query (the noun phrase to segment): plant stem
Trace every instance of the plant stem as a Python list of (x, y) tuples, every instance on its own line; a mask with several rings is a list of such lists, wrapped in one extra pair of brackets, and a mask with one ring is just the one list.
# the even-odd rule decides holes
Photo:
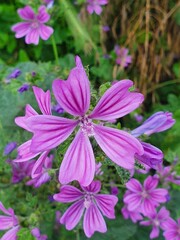
[(77, 229), (76, 234), (76, 240), (80, 240), (79, 229)]
[(52, 45), (55, 59), (57, 66), (59, 64), (58, 61), (58, 53), (57, 48), (54, 37), (52, 34), (51, 39)]
[(177, 83), (180, 83), (180, 79), (174, 79), (176, 80), (172, 80), (168, 81), (158, 84), (155, 86), (147, 90), (147, 93), (153, 92), (155, 90), (163, 87), (169, 85)]

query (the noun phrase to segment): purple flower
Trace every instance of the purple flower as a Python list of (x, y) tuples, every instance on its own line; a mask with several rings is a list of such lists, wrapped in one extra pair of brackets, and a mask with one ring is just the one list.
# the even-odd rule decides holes
[(134, 137), (138, 137), (143, 134), (150, 135), (157, 132), (161, 132), (166, 130), (170, 128), (174, 125), (175, 121), (172, 117), (172, 113), (168, 112), (157, 112), (150, 117), (140, 126), (132, 131), (131, 133)]
[(38, 45), (39, 41), (39, 37), (43, 39), (43, 40), (47, 40), (52, 34), (54, 30), (50, 27), (45, 25), (44, 23), (48, 22), (50, 18), (50, 16), (46, 11), (46, 7), (44, 6), (40, 6), (38, 10), (38, 14), (35, 14), (33, 10), (30, 6), (25, 6), (24, 8), (18, 9), (18, 13), (19, 15), (25, 22), (18, 23), (13, 26), (12, 27), (12, 31), (16, 32), (15, 37), (17, 38), (21, 38), (25, 36), (25, 40), (26, 44), (33, 44)]
[[(52, 168), (53, 155), (49, 155), (51, 156), (45, 158), (45, 160), (44, 161), (44, 157), (39, 159), (38, 160), (36, 163), (36, 171), (33, 176), (34, 178), (30, 180), (25, 184), (27, 185), (32, 185), (36, 188), (38, 188), (43, 184), (49, 181), (50, 181), (51, 177), (48, 172), (48, 170)], [(42, 160), (40, 163), (40, 159)], [(37, 164), (38, 162), (38, 166)]]
[(152, 212), (151, 211), (148, 215), (149, 220), (143, 221), (140, 222), (140, 225), (147, 226), (152, 225), (152, 230), (150, 234), (150, 239), (153, 239), (158, 237), (159, 235), (159, 228), (163, 228), (163, 225), (169, 218), (170, 213), (169, 212), (165, 207), (163, 207), (159, 210), (158, 214), (156, 211)]
[(171, 218), (170, 218), (165, 222), (163, 223), (162, 227), (164, 231), (163, 236), (164, 236), (166, 240), (180, 240), (180, 217), (177, 221), (177, 223)]
[(89, 14), (92, 14), (94, 12), (98, 15), (100, 15), (102, 11), (102, 9), (101, 5), (105, 5), (108, 4), (108, 0), (87, 0), (87, 10)]
[(128, 210), (127, 205), (123, 205), (125, 206), (121, 209), (122, 216), (123, 214), (124, 219), (128, 219), (130, 218), (134, 224), (135, 223), (138, 221), (143, 219), (142, 215), (140, 213), (137, 209), (134, 211), (130, 211)]
[(110, 27), (106, 25), (104, 26), (102, 26), (102, 30), (105, 32), (106, 32), (110, 31)]
[(157, 179), (159, 179), (164, 186), (167, 186), (169, 182), (171, 182), (175, 184), (180, 185), (180, 176), (177, 176), (175, 171), (173, 171), (173, 167), (171, 166), (164, 167), (162, 164), (158, 164), (156, 170), (157, 168), (157, 171), (155, 177), (157, 177)]
[(115, 52), (117, 56), (116, 63), (124, 68), (128, 66), (132, 61), (132, 59), (131, 55), (128, 55), (128, 51), (130, 51), (126, 48), (120, 48), (117, 44), (115, 47)]
[(49, 9), (53, 7), (54, 1), (55, 0), (43, 0), (43, 2), (47, 5), (47, 9)]
[(134, 119), (139, 123), (141, 123), (143, 120), (143, 116), (139, 114), (135, 113), (137, 114), (134, 114)]
[(11, 182), (15, 184), (15, 183), (19, 183), (21, 181), (26, 177), (30, 177), (31, 175), (31, 173), (35, 163), (35, 161), (19, 162), (9, 161), (11, 162), (9, 162), (12, 167), (12, 177)]
[(76, 67), (72, 69), (67, 81), (61, 80), (54, 80), (53, 85), (53, 91), (57, 101), (67, 113), (73, 115), (77, 119), (68, 119), (56, 116), (39, 115), (29, 117), (26, 122), (30, 131), (32, 131), (34, 135), (32, 139), (31, 150), (35, 153), (49, 150), (56, 147), (68, 138), (75, 128), (78, 126), (79, 129), (73, 141), (70, 145), (65, 155), (62, 163), (60, 167), (59, 180), (63, 185), (75, 180), (79, 181), (81, 185), (88, 186), (93, 180), (95, 172), (95, 160), (93, 150), (89, 138), (93, 136), (101, 148), (108, 157), (117, 164), (125, 168), (130, 169), (134, 167), (134, 154), (136, 153), (140, 155), (143, 154), (143, 149), (141, 143), (127, 132), (93, 123), (92, 119), (97, 120), (107, 121), (116, 119), (125, 115), (137, 108), (143, 100), (143, 94), (128, 91), (133, 84), (131, 80), (124, 80), (120, 81), (105, 92), (92, 112), (88, 115), (86, 114), (90, 105), (90, 84), (82, 64), (80, 58), (76, 56)]
[(111, 186), (111, 194), (114, 195), (118, 195), (119, 193), (119, 189), (115, 186)]
[(140, 155), (136, 154), (135, 156), (136, 160), (137, 160), (142, 164), (146, 166), (148, 166), (154, 169), (156, 169), (157, 165), (161, 163), (162, 163), (163, 159), (163, 154), (161, 150), (150, 144), (149, 143), (141, 142), (142, 145), (144, 150), (144, 154), (142, 155)]
[(86, 237), (91, 237), (94, 233), (96, 231), (103, 233), (107, 231), (106, 224), (102, 215), (103, 215), (110, 219), (114, 219), (115, 217), (114, 208), (118, 200), (117, 196), (103, 194), (99, 194), (100, 188), (101, 190), (101, 185), (100, 181), (93, 181), (90, 185), (86, 187), (82, 187), (82, 191), (73, 186), (68, 185), (62, 186), (59, 193), (54, 195), (54, 199), (59, 202), (66, 203), (74, 202), (66, 211), (61, 218), (60, 221), (61, 224), (65, 224), (67, 230), (72, 230), (78, 224), (82, 217), (84, 212), (83, 227)]
[(60, 114), (63, 114), (64, 113), (64, 109), (57, 103), (56, 105), (52, 106), (52, 110)]
[(158, 180), (152, 176), (148, 176), (146, 180), (144, 181), (144, 185), (142, 186), (140, 182), (137, 180), (133, 178), (125, 184), (128, 190), (125, 195), (124, 200), (125, 204), (126, 204), (129, 211), (134, 211), (139, 208), (140, 208), (140, 210), (144, 215), (148, 215), (149, 213), (154, 211), (155, 207), (157, 207), (159, 204), (167, 201), (166, 196), (169, 192), (165, 189), (161, 188), (156, 188), (158, 184)]
[(1, 211), (6, 215), (0, 215), (0, 230), (8, 230), (1, 238), (1, 240), (16, 240), (17, 238), (17, 232), (18, 232), (20, 228), (18, 219), (16, 215), (14, 214), (14, 210), (12, 208), (6, 209), (2, 203), (1, 201), (0, 203), (0, 211)]
[(22, 72), (21, 71), (20, 69), (15, 69), (7, 76), (6, 81), (6, 83), (9, 83), (10, 81), (10, 79), (15, 79), (20, 76)]
[(47, 239), (47, 235), (41, 235), (40, 230), (38, 228), (34, 228), (31, 230), (31, 234), (35, 237), (36, 240), (46, 240)]
[(30, 85), (25, 83), (25, 84), (22, 85), (18, 90), (19, 93), (22, 93), (29, 90), (30, 86)]
[(15, 142), (11, 142), (9, 143), (5, 146), (3, 155), (5, 156), (9, 154), (15, 149), (16, 149), (17, 145), (17, 143)]

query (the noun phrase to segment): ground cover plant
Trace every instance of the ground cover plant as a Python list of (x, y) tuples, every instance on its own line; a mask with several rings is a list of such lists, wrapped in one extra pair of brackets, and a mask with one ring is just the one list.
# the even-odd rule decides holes
[(112, 0), (26, 0), (0, 1), (1, 32), (0, 37), (0, 156), (0, 240), (7, 240), (47, 240), (101, 239), (140, 240), (153, 239), (180, 240), (180, 143), (180, 70), (179, 45), (180, 5), (178, 1), (170, 0), (156, 1), (150, 0), (134, 1)]

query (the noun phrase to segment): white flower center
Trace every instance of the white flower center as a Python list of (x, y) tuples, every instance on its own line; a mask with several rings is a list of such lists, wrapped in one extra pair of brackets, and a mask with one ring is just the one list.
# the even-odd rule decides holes
[(87, 210), (89, 208), (94, 199), (94, 194), (92, 193), (86, 192), (84, 196), (84, 206)]
[(94, 136), (94, 130), (92, 122), (93, 121), (86, 116), (82, 117), (80, 120), (80, 124), (79, 124), (81, 129), (83, 133), (88, 135), (89, 137)]
[(38, 21), (33, 21), (31, 24), (31, 28), (33, 28), (34, 29), (39, 28), (39, 24)]

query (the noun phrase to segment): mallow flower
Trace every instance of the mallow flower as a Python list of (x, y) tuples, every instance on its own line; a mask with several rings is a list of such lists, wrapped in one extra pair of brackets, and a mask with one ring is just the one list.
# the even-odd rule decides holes
[(127, 206), (128, 211), (134, 211), (139, 208), (141, 212), (147, 217), (150, 212), (154, 212), (155, 208), (160, 205), (159, 204), (159, 203), (163, 203), (167, 201), (166, 195), (167, 197), (168, 191), (165, 189), (161, 188), (157, 188), (158, 183), (157, 179), (151, 176), (148, 176), (145, 180), (143, 185), (137, 180), (134, 178), (130, 179), (126, 184), (126, 186), (128, 190), (125, 195), (124, 197), (124, 201)]
[(156, 210), (153, 212), (149, 212), (148, 216), (149, 220), (144, 220), (140, 222), (140, 225), (147, 226), (152, 226), (152, 230), (150, 234), (150, 239), (153, 239), (158, 237), (159, 235), (160, 229), (163, 229), (163, 224), (170, 218), (170, 214), (168, 210), (164, 207), (163, 207), (158, 211), (160, 212), (156, 212)]
[(116, 63), (122, 67), (123, 68), (127, 67), (132, 61), (132, 56), (130, 55), (128, 55), (129, 50), (127, 48), (121, 47), (117, 45), (115, 47), (115, 52), (117, 56), (116, 61)]
[(174, 219), (170, 218), (165, 222), (164, 222), (162, 227), (164, 231), (163, 235), (165, 238), (165, 240), (180, 240), (180, 218), (178, 218), (177, 223)]
[(151, 134), (164, 131), (170, 128), (175, 124), (175, 120), (172, 117), (172, 113), (168, 112), (164, 112), (160, 111), (155, 113), (145, 121), (143, 122), (141, 126), (138, 127), (132, 131), (131, 132), (132, 135), (136, 137), (138, 137), (143, 134), (147, 135), (151, 135)]
[(98, 15), (100, 15), (102, 12), (102, 7), (100, 6), (108, 4), (108, 0), (87, 0), (87, 10), (89, 14), (92, 14), (94, 12)]
[(74, 139), (66, 152), (59, 171), (59, 180), (62, 184), (66, 184), (76, 179), (82, 186), (88, 186), (93, 180), (95, 172), (95, 160), (93, 150), (90, 142), (89, 137), (94, 137), (100, 147), (109, 158), (118, 165), (127, 169), (132, 169), (134, 166), (134, 155), (137, 153), (142, 156), (143, 152), (143, 148), (139, 140), (134, 137), (130, 134), (124, 131), (104, 126), (102, 124), (94, 123), (93, 120), (98, 121), (109, 121), (126, 115), (138, 107), (143, 100), (143, 95), (139, 93), (130, 91), (129, 88), (133, 86), (133, 82), (129, 80), (124, 80), (120, 81), (106, 91), (99, 101), (94, 109), (90, 114), (87, 112), (90, 106), (90, 84), (80, 58), (76, 56), (76, 67), (72, 69), (68, 78), (66, 81), (57, 79), (53, 83), (53, 90), (56, 100), (65, 111), (75, 117), (75, 119), (69, 119), (61, 117), (48, 115), (38, 115), (30, 117), (26, 120), (28, 127), (34, 134), (32, 140), (31, 147), (31, 151), (35, 153), (38, 152), (47, 151), (58, 146), (67, 139), (76, 127), (78, 127), (78, 131)]
[(1, 201), (0, 203), (0, 212), (3, 212), (3, 215), (0, 215), (0, 231), (8, 230), (1, 238), (1, 240), (16, 240), (17, 238), (17, 232), (19, 231), (20, 227), (19, 222), (17, 217), (14, 213), (14, 210), (12, 208), (6, 209), (2, 203)]
[(83, 228), (86, 236), (90, 238), (94, 233), (96, 231), (103, 233), (107, 231), (106, 223), (103, 217), (104, 216), (110, 219), (115, 219), (115, 213), (114, 208), (118, 200), (117, 196), (105, 194), (100, 194), (99, 192), (101, 188), (101, 181), (93, 181), (89, 186), (85, 187), (81, 187), (82, 191), (73, 186), (65, 185), (60, 188), (60, 193), (54, 195), (54, 200), (60, 202), (65, 203), (69, 203), (74, 202), (65, 212), (60, 219), (60, 223), (65, 225), (67, 230), (71, 230), (76, 227), (83, 215)]
[(44, 23), (48, 22), (50, 18), (50, 16), (46, 11), (46, 7), (44, 6), (40, 6), (36, 15), (34, 11), (30, 6), (26, 6), (23, 8), (18, 9), (18, 13), (19, 15), (25, 22), (18, 23), (14, 25), (13, 25), (11, 29), (16, 33), (14, 37), (19, 38), (25, 37), (25, 40), (26, 44), (33, 44), (38, 45), (39, 41), (39, 38), (43, 38), (41, 39), (46, 40), (53, 34), (53, 29), (50, 27), (45, 25)]
[(143, 219), (142, 215), (141, 214), (138, 210), (137, 208), (135, 211), (129, 211), (126, 204), (125, 204), (121, 210), (122, 216), (123, 214), (124, 219), (129, 219), (129, 217), (132, 221), (134, 223), (138, 222), (138, 221)]

